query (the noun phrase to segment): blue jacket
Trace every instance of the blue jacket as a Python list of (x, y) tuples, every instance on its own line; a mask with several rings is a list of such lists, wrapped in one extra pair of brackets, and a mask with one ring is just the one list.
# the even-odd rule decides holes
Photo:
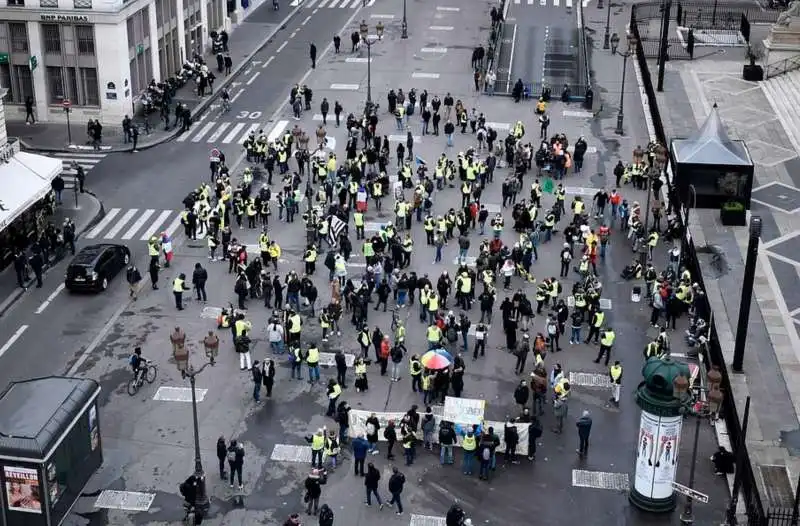
[(360, 437), (353, 440), (352, 445), (353, 453), (355, 459), (365, 459), (367, 455), (369, 448), (369, 444), (366, 439)]

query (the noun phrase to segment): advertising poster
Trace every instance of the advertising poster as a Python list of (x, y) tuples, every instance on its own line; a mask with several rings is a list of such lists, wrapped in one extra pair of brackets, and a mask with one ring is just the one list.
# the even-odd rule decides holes
[(97, 407), (94, 403), (89, 410), (88, 416), (89, 422), (90, 443), (92, 451), (95, 451), (99, 444), (99, 430), (97, 420)]
[(41, 513), (41, 501), (40, 484), (37, 470), (27, 468), (8, 466), (3, 466), (6, 489), (6, 500), (9, 511), (16, 511), (32, 513)]
[(649, 498), (658, 499), (668, 498), (673, 492), (672, 483), (675, 479), (677, 464), (677, 456), (682, 423), (682, 417), (658, 417), (642, 410), (640, 425), (639, 437), (637, 445), (636, 471), (634, 484), (637, 492)]
[(60, 490), (57, 478), (57, 473), (55, 464), (52, 461), (47, 464), (47, 477), (48, 487), (50, 502), (50, 506), (53, 506), (58, 500), (60, 496)]

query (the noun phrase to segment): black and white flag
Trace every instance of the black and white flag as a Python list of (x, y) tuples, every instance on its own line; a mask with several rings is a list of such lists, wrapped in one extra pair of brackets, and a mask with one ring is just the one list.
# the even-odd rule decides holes
[(328, 236), (328, 240), (331, 246), (336, 246), (338, 243), (339, 236), (346, 227), (346, 223), (337, 216), (335, 215), (330, 216), (330, 220)]

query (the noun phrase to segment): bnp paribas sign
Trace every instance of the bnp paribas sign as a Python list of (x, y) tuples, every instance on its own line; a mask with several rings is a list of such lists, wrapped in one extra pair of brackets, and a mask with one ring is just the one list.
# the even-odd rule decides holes
[(89, 22), (89, 17), (84, 15), (72, 15), (50, 14), (41, 14), (41, 20), (45, 22), (50, 22), (71, 23), (75, 22), (84, 23)]

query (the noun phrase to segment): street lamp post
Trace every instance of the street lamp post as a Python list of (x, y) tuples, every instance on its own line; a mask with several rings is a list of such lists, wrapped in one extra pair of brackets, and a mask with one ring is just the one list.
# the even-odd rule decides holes
[(627, 50), (623, 52), (618, 51), (619, 37), (615, 32), (610, 39), (612, 54), (619, 54), (623, 56), (623, 63), (622, 78), (620, 94), (619, 108), (617, 118), (617, 123), (615, 133), (622, 136), (624, 133), (623, 127), (624, 113), (624, 104), (625, 82), (627, 66), (627, 59), (635, 53), (637, 40), (633, 35), (628, 35), (627, 42)]
[(407, 13), (407, 9), (406, 0), (403, 0), (403, 17), (401, 27), (401, 32), (402, 30), (401, 37), (403, 39), (408, 39), (408, 30)]
[[(697, 459), (699, 439), (701, 419), (699, 416), (695, 416), (695, 421), (694, 440), (691, 461), (688, 487), (693, 489), (695, 480), (695, 468)], [(684, 500), (686, 500), (683, 512), (680, 517), (681, 524), (693, 524), (694, 520), (693, 513), (693, 498), (687, 495)]]
[(191, 388), (195, 455), (194, 462), (194, 477), (197, 483), (197, 487), (194, 506), (194, 516), (195, 524), (201, 524), (210, 509), (210, 503), (206, 486), (206, 478), (202, 462), (200, 446), (199, 425), (197, 411), (196, 386), (196, 377), (212, 362), (206, 362), (198, 371), (188, 364), (189, 352), (184, 346), (173, 346), (173, 356), (183, 379), (189, 378)]
[(610, 23), (611, 5), (611, 1), (609, 0), (607, 10), (607, 16), (605, 28), (604, 38), (603, 49), (609, 49), (610, 39)]
[(372, 107), (371, 84), (371, 47), (374, 42), (368, 37), (365, 42), (367, 46), (367, 91), (366, 112), (367, 118), (371, 113)]

